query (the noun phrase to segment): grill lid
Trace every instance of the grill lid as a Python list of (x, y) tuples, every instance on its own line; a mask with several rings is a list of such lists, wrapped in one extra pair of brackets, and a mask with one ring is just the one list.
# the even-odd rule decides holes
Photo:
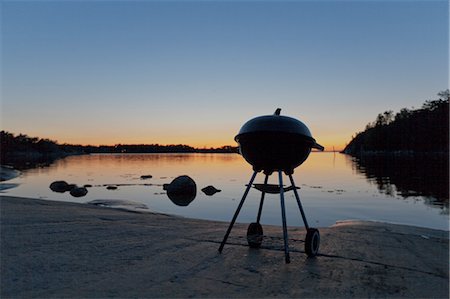
[(312, 147), (323, 151), (324, 147), (316, 143), (315, 139), (312, 137), (311, 133), (306, 125), (302, 122), (294, 118), (280, 115), (281, 110), (282, 109), (278, 108), (273, 115), (267, 115), (256, 117), (246, 122), (241, 128), (238, 134), (234, 140), (238, 142), (240, 136), (245, 134), (260, 133), (268, 132), (273, 133), (273, 132), (295, 134), (300, 136), (312, 142)]

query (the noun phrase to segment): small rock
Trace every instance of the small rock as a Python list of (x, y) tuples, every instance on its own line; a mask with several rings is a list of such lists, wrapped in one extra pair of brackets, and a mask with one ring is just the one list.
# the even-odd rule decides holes
[(107, 186), (106, 189), (109, 190), (115, 190), (119, 187), (115, 186), (109, 185), (111, 186)]
[(94, 187), (90, 184), (85, 184), (84, 186), (85, 188), (89, 188)]
[(75, 187), (70, 190), (70, 194), (74, 197), (81, 197), (85, 196), (88, 192), (88, 190), (84, 187)]
[(144, 179), (148, 179), (152, 178), (152, 175), (141, 175), (141, 177), (140, 178), (144, 180)]
[(60, 193), (63, 193), (67, 191), (70, 191), (69, 184), (65, 181), (55, 181), (51, 183), (50, 186), (49, 186), (52, 191)]
[(221, 190), (215, 188), (214, 186), (210, 185), (206, 187), (200, 190), (206, 194), (206, 195), (211, 196), (218, 192), (221, 192)]

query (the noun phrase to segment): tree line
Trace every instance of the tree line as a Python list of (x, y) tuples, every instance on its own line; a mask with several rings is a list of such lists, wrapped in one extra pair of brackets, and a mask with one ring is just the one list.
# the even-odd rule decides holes
[(450, 92), (448, 89), (438, 93), (438, 99), (425, 101), (421, 108), (417, 109), (413, 109), (403, 108), (396, 114), (391, 110), (379, 114), (373, 122), (367, 124), (365, 130), (356, 134), (342, 152), (349, 154), (399, 152), (423, 153), (432, 152), (449, 153), (449, 106)]
[(80, 153), (84, 154), (97, 153), (235, 153), (238, 151), (238, 147), (229, 146), (225, 146), (214, 148), (196, 148), (188, 145), (180, 144), (161, 145), (159, 144), (119, 144), (111, 146), (107, 145), (94, 146), (88, 145), (87, 146), (79, 145), (63, 144), (58, 147), (64, 151), (70, 153)]

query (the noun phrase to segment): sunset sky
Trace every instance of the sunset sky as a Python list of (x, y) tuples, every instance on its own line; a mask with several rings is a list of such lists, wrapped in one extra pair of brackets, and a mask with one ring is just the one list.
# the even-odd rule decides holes
[(1, 129), (16, 134), (20, 133), (56, 140), (60, 143), (99, 144), (135, 143), (184, 144), (200, 147), (235, 145), (234, 138), (243, 123), (253, 117), (273, 113), (279, 106), (283, 114), (297, 118), (307, 125), (318, 142), (330, 149), (343, 147), (355, 132), (360, 131), (381, 112), (421, 106), (425, 100), (435, 99), (438, 92), (448, 88), (449, 46), (449, 7), (447, 1), (149, 1), (1, 1), (1, 92)]

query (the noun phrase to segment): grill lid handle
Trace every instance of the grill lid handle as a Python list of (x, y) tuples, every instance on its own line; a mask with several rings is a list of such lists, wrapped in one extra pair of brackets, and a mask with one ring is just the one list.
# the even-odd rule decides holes
[(313, 148), (318, 149), (320, 151), (324, 151), (325, 148), (321, 145), (315, 142), (314, 143), (312, 147)]

